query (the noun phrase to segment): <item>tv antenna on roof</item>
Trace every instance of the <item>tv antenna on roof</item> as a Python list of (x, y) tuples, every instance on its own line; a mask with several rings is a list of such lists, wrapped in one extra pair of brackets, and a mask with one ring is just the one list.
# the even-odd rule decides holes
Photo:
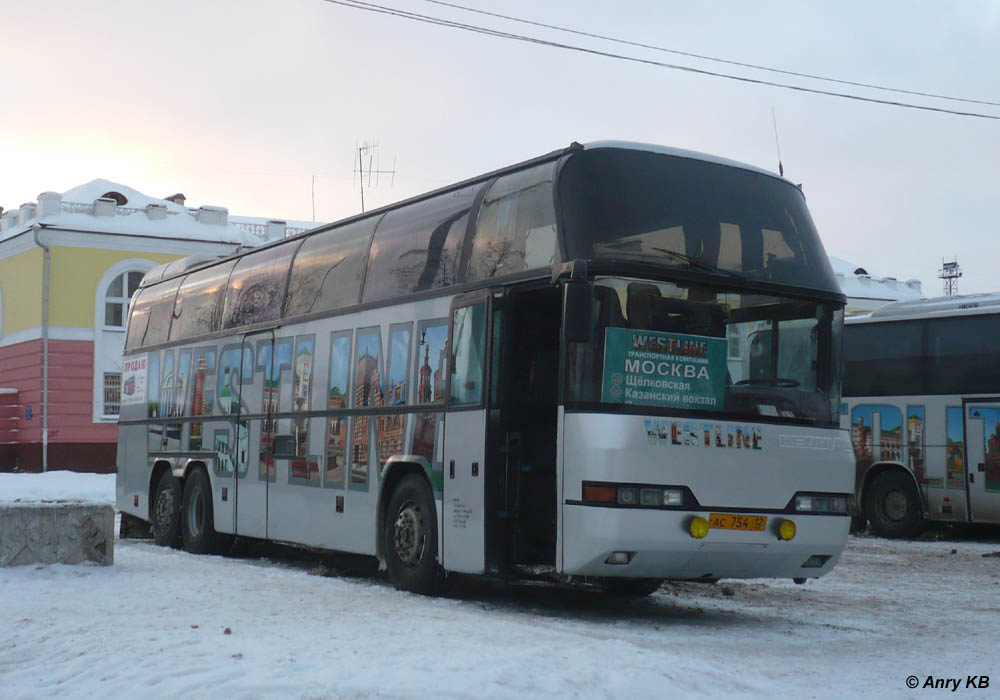
[(774, 130), (777, 154), (778, 158), (779, 171), (779, 175), (783, 177), (783, 166), (781, 158), (780, 149), (780, 145), (778, 137), (778, 132), (776, 122), (775, 108), (772, 105), (772, 121)]
[(364, 197), (364, 187), (372, 188), (372, 175), (375, 175), (375, 186), (379, 185), (379, 176), (383, 174), (392, 176), (390, 184), (394, 184), (395, 168), (396, 161), (394, 156), (392, 169), (381, 169), (377, 153), (378, 143), (364, 141), (356, 147), (357, 157), (354, 171), (358, 176), (361, 194), (361, 212), (365, 212)]
[(962, 277), (962, 272), (957, 262), (957, 256), (954, 261), (947, 262), (942, 259), (942, 267), (939, 271), (938, 277), (944, 281), (944, 292), (945, 296), (954, 296), (957, 292), (957, 279)]

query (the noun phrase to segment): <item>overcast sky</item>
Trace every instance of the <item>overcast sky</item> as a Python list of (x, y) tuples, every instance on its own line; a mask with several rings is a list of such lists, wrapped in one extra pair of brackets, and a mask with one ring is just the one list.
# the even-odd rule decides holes
[[(911, 110), (755, 85), (486, 36), (353, 9), (321, 0), (38, 0), (1, 0), (0, 204), (11, 209), (47, 190), (62, 192), (95, 178), (107, 178), (160, 198), (180, 190), (190, 206), (221, 205), (235, 215), (313, 219), (312, 179), (315, 175), (315, 218), (326, 222), (359, 212), (361, 194), (354, 173), (357, 143), (377, 141), (380, 166), (397, 172), (363, 192), (368, 209), (578, 142), (620, 138), (702, 151), (778, 170), (771, 110), (775, 111), (786, 177), (802, 185), (828, 252), (882, 275), (922, 279), (925, 294), (938, 295), (941, 259), (956, 256), (965, 273), (960, 292), (993, 291), (1000, 254), (1000, 121)], [(672, 0), (558, 0), (553, 2), (457, 0), (462, 5), (686, 52), (860, 82), (1000, 103), (1000, 0), (906, 2), (676, 2)], [(929, 99), (751, 70), (517, 24), (416, 0), (372, 0), (387, 6), (589, 48), (802, 86), (1000, 116), (1000, 107)]]

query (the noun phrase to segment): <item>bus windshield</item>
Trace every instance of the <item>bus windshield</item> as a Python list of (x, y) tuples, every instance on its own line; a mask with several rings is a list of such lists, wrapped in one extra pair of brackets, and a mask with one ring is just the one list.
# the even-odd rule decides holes
[(777, 420), (827, 426), (836, 425), (840, 396), (838, 372), (843, 320), (842, 308), (831, 303), (710, 289), (706, 287), (612, 277), (597, 279), (594, 289), (593, 331), (590, 342), (568, 344), (567, 404), (580, 409), (635, 406), (654, 414), (663, 408), (676, 415), (678, 409), (736, 419)]
[(808, 212), (801, 192), (789, 183), (769, 175), (699, 160), (643, 151), (604, 148), (573, 153), (560, 170), (558, 191), (562, 209), (568, 258), (640, 260), (677, 268), (735, 274), (745, 279), (797, 286), (840, 294), (840, 290)]

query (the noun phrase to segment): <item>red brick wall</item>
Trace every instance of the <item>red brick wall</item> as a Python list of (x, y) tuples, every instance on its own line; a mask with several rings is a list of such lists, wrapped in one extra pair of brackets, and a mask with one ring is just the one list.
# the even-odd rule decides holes
[[(93, 418), (93, 341), (50, 340), (49, 345), (49, 469), (103, 469), (110, 450), (112, 467), (117, 435), (117, 425), (113, 423), (94, 423)], [(20, 463), (40, 463), (40, 449), (42, 434), (42, 341), (38, 339), (0, 348), (0, 388), (18, 389), (15, 428), (19, 469), (26, 467)], [(9, 459), (0, 447), (0, 470)], [(26, 410), (31, 406), (32, 418), (27, 420)]]

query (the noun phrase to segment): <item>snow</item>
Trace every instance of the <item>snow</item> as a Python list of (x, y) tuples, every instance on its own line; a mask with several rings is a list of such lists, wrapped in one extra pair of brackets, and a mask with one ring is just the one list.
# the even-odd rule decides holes
[(848, 298), (848, 307), (854, 309), (874, 309), (887, 302), (905, 300), (917, 300), (924, 297), (919, 279), (908, 279), (904, 282), (890, 276), (880, 276), (872, 272), (867, 266), (862, 267), (870, 274), (860, 275), (854, 273), (860, 267), (846, 260), (831, 256), (830, 261), (841, 290)]
[[(995, 645), (1000, 612), (1000, 557), (983, 557), (1000, 549), (1000, 539), (989, 541), (894, 541), (853, 537), (839, 566), (828, 576), (800, 587), (788, 581), (724, 581), (716, 585), (668, 584), (647, 600), (624, 602), (595, 594), (544, 587), (467, 586), (451, 597), (427, 598), (395, 591), (385, 580), (320, 576), (317, 555), (238, 558), (196, 556), (137, 540), (117, 541), (114, 567), (49, 565), (0, 569), (0, 697), (297, 698), (748, 697), (919, 697), (929, 692), (905, 688), (907, 675), (961, 678), (960, 698), (996, 697), (1000, 671)], [(7, 498), (83, 498), (112, 503), (115, 477), (55, 472), (43, 475), (0, 475), (0, 492)], [(990, 689), (965, 688), (968, 675), (990, 675)]]
[(51, 471), (43, 474), (13, 473), (0, 473), (0, 504), (14, 502), (67, 501), (115, 506), (115, 475), (82, 473), (66, 471)]
[[(96, 179), (61, 193), (41, 193), (33, 215), (23, 220), (15, 218), (16, 211), (6, 212), (3, 225), (0, 229), (0, 241), (26, 233), (38, 222), (49, 229), (189, 240), (247, 246), (257, 246), (267, 241), (267, 218), (236, 216), (229, 215), (225, 224), (199, 221), (197, 210), (170, 201), (149, 196), (129, 187), (104, 179)], [(91, 208), (95, 200), (115, 191), (127, 199), (123, 206), (115, 207), (113, 216), (95, 216)], [(322, 222), (285, 221), (288, 236), (318, 226)], [(151, 204), (165, 208), (165, 218), (150, 219), (145, 210)], [(62, 199), (53, 207), (43, 206), (43, 200), (48, 194)], [(204, 207), (218, 211), (220, 207)]]

